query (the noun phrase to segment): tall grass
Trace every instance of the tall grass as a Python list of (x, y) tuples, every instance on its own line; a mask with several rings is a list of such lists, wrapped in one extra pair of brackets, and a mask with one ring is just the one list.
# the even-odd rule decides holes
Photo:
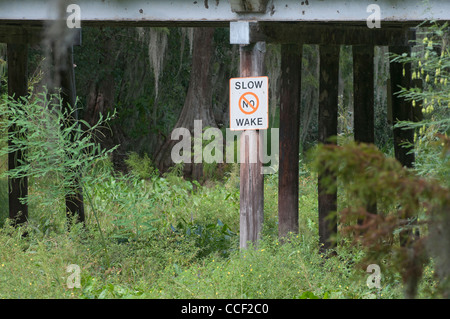
[[(135, 175), (118, 175), (112, 172), (108, 160), (96, 164), (90, 173), (94, 175), (100, 170), (102, 179), (88, 186), (106, 240), (108, 260), (90, 206), (86, 207), (87, 219), (86, 228), (75, 227), (67, 234), (62, 224), (53, 226), (49, 232), (40, 231), (45, 225), (37, 223), (29, 229), (28, 239), (20, 238), (18, 231), (5, 226), (0, 232), (0, 298), (308, 298), (402, 298), (401, 278), (383, 268), (382, 290), (369, 289), (366, 284), (367, 272), (355, 266), (363, 256), (363, 252), (344, 244), (339, 247), (339, 258), (326, 259), (317, 252), (316, 177), (305, 167), (305, 176), (300, 177), (300, 232), (282, 243), (277, 238), (277, 175), (267, 176), (265, 186), (265, 221), (263, 238), (257, 248), (239, 252), (238, 237), (239, 204), (233, 197), (238, 195), (238, 181), (232, 173), (222, 182), (193, 190), (192, 182), (186, 181), (175, 172), (165, 176), (155, 176), (150, 179), (141, 179)], [(66, 266), (77, 263), (81, 269), (81, 288), (68, 289)], [(430, 267), (426, 276), (427, 283), (420, 292), (423, 297), (432, 296), (433, 279)], [(48, 208), (33, 212), (30, 220), (39, 220), (50, 213)]]

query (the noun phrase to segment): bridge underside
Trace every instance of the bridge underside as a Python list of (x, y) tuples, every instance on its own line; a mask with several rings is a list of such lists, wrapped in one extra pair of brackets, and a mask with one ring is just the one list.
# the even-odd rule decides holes
[(380, 28), (368, 28), (367, 21), (374, 12), (368, 6), (373, 5), (373, 0), (341, 0), (325, 1), (275, 0), (174, 0), (170, 1), (152, 0), (116, 0), (102, 1), (80, 0), (66, 1), (65, 5), (60, 7), (57, 1), (47, 0), (22, 0), (18, 1), (0, 0), (0, 42), (33, 43), (40, 41), (46, 23), (61, 18), (65, 19), (71, 14), (66, 9), (68, 4), (76, 4), (80, 7), (81, 27), (98, 27), (102, 26), (119, 27), (155, 26), (162, 27), (202, 27), (206, 26), (227, 27), (234, 21), (250, 21), (251, 27), (250, 42), (262, 41), (278, 43), (289, 43), (366, 45), (407, 45), (411, 36), (407, 28), (415, 27), (424, 20), (431, 20), (443, 22), (450, 21), (450, 1), (429, 0), (427, 4), (420, 0), (383, 0), (375, 2), (379, 8)]

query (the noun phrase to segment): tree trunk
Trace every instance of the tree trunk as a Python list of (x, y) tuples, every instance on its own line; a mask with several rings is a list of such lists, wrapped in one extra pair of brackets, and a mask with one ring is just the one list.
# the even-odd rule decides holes
[[(103, 37), (100, 45), (105, 48), (103, 58), (97, 62), (102, 65), (104, 71), (96, 75), (91, 81), (89, 85), (89, 92), (86, 101), (86, 107), (83, 112), (82, 119), (91, 125), (91, 126), (98, 122), (101, 114), (105, 115), (113, 112), (115, 104), (116, 86), (112, 67), (117, 63), (117, 53), (114, 52), (116, 38)], [(124, 162), (125, 156), (125, 138), (124, 133), (120, 125), (111, 122), (110, 127), (101, 130), (101, 134), (95, 135), (101, 139), (100, 143), (103, 148), (110, 149), (116, 145), (120, 145), (112, 154), (112, 158), (114, 169), (118, 171), (126, 171), (126, 167)]]
[[(210, 68), (211, 70), (211, 59), (214, 49), (213, 42), (214, 28), (202, 28), (194, 29), (193, 44), (193, 52), (189, 86), (184, 105), (174, 129), (179, 128), (185, 128), (191, 132), (191, 136), (194, 129), (194, 120), (201, 120), (202, 127), (217, 127), (212, 110), (212, 90)], [(174, 164), (171, 157), (171, 153), (172, 147), (179, 141), (168, 139), (157, 153), (155, 157), (155, 161), (160, 172), (165, 172), (168, 168)], [(193, 164), (193, 159), (190, 163), (185, 163), (184, 170), (185, 175), (191, 177), (196, 180), (201, 180), (203, 168), (201, 163)]]

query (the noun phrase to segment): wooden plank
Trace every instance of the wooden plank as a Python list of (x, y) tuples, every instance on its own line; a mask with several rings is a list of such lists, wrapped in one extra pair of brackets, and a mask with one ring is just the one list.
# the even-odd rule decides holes
[[(31, 45), (35, 45), (41, 43), (45, 35), (45, 29), (43, 26), (21, 25), (0, 25), (0, 43), (19, 43)], [(74, 33), (73, 40), (73, 45), (81, 45), (82, 37), (81, 28), (77, 29), (70, 29)]]
[[(28, 45), (24, 44), (16, 44), (8, 43), (7, 48), (8, 78), (8, 95), (13, 97), (17, 100), (28, 95), (28, 80), (27, 76), (28, 50)], [(21, 178), (8, 178), (9, 188), (9, 217), (13, 222), (14, 225), (19, 225), (25, 223), (28, 217), (28, 205), (21, 202), (21, 198), (25, 198), (28, 194), (28, 177), (23, 177)], [(8, 169), (11, 170), (16, 168), (20, 165), (17, 160), (23, 158), (24, 154), (20, 149), (19, 151), (8, 153)], [(19, 127), (11, 126), (8, 132), (18, 134)], [(7, 140), (10, 147), (13, 145), (11, 140)]]
[[(364, 46), (353, 46), (352, 50), (353, 54), (353, 75), (354, 97), (354, 139), (356, 142), (369, 143), (375, 143), (374, 134), (374, 47), (370, 45)], [(373, 196), (369, 196), (366, 198), (367, 202), (366, 208), (369, 213), (376, 213), (377, 209), (375, 193)], [(358, 220), (359, 224), (362, 224), (363, 220)]]
[(279, 237), (285, 237), (289, 232), (298, 233), (299, 185), (299, 148), (300, 104), (302, 53), (302, 45), (296, 44), (283, 44), (281, 47), (281, 82), (280, 105), (280, 127), (279, 132), (280, 136), (279, 163), (278, 210), (279, 226), (278, 224)]
[[(240, 237), (240, 248), (244, 249), (248, 248), (248, 243), (257, 244), (261, 235), (262, 228), (264, 217), (264, 181), (262, 172), (261, 151), (263, 135), (257, 130), (246, 130), (241, 134), (240, 153)], [(260, 76), (264, 74), (264, 69), (265, 43), (260, 42), (255, 44), (245, 45), (240, 45), (240, 76), (245, 77)], [(248, 142), (243, 141), (247, 138)]]
[(38, 44), (41, 40), (43, 33), (43, 27), (41, 26), (12, 25), (0, 25), (0, 43), (19, 43), (33, 45)]
[[(320, 58), (319, 95), (319, 142), (324, 144), (333, 143), (329, 138), (337, 135), (338, 95), (339, 51), (340, 53), (340, 46), (326, 45), (319, 46)], [(328, 192), (325, 185), (331, 185), (336, 183), (336, 177), (329, 172), (318, 175), (318, 200), (319, 222), (319, 242), (321, 251), (325, 251), (336, 246), (336, 243), (333, 237), (337, 235), (337, 192)]]
[(293, 22), (289, 23), (283, 22), (250, 22), (250, 37), (251, 41), (264, 41), (274, 43), (296, 43), (299, 41), (306, 44), (341, 45), (400, 45), (405, 46), (409, 45), (409, 40), (414, 38), (415, 30), (405, 25), (399, 26), (370, 29), (366, 26), (338, 24), (338, 25), (330, 23), (328, 24), (314, 22), (307, 24), (300, 22)]
[[(78, 121), (78, 112), (76, 108), (76, 95), (75, 76), (73, 56), (73, 48), (71, 45), (67, 50), (65, 55), (64, 64), (59, 69), (59, 77), (61, 80), (61, 95), (63, 108), (66, 108), (67, 112), (70, 116), (69, 120), (63, 124), (67, 127), (71, 127), (74, 123)], [(71, 182), (73, 186), (69, 193), (65, 196), (66, 210), (67, 218), (72, 218), (76, 216), (78, 222), (85, 222), (85, 216), (83, 200), (83, 194), (81, 185), (79, 184), (80, 176), (76, 176)], [(70, 135), (71, 141), (73, 141), (73, 135)]]
[[(351, 26), (328, 24), (330, 25), (319, 24), (315, 23), (305, 24), (301, 22), (290, 23), (278, 22), (249, 22), (250, 28), (250, 42), (254, 43), (260, 41), (275, 43), (287, 43), (295, 44), (299, 42), (310, 44), (334, 44), (357, 45), (384, 45), (407, 46), (410, 39), (414, 38), (414, 30), (407, 27), (388, 27), (380, 29), (370, 29), (364, 26)], [(41, 39), (44, 34), (44, 28), (41, 26), (25, 25), (0, 25), (0, 42), (28, 43), (32, 45), (40, 43)], [(81, 45), (81, 29), (73, 29), (76, 34), (74, 45)], [(168, 27), (173, 27), (177, 24), (172, 24)]]

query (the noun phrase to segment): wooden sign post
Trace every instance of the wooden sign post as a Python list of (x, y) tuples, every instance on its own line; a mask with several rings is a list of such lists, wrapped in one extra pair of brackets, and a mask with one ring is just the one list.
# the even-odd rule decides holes
[[(240, 249), (246, 249), (249, 242), (256, 244), (260, 238), (264, 217), (264, 187), (261, 157), (259, 153), (262, 152), (262, 136), (258, 130), (244, 130), (241, 136), (240, 163)], [(254, 77), (263, 75), (263, 66), (265, 51), (265, 42), (260, 42), (253, 44), (240, 46), (240, 77)]]
[(268, 78), (263, 76), (264, 70), (265, 42), (251, 43), (249, 23), (244, 21), (230, 22), (230, 44), (240, 44), (240, 78), (230, 79), (230, 129), (243, 131), (240, 138), (240, 249), (247, 249), (249, 243), (256, 244), (260, 238), (264, 217), (264, 188), (262, 168), (262, 157), (263, 137), (258, 130), (268, 128), (267, 112), (268, 108)]

